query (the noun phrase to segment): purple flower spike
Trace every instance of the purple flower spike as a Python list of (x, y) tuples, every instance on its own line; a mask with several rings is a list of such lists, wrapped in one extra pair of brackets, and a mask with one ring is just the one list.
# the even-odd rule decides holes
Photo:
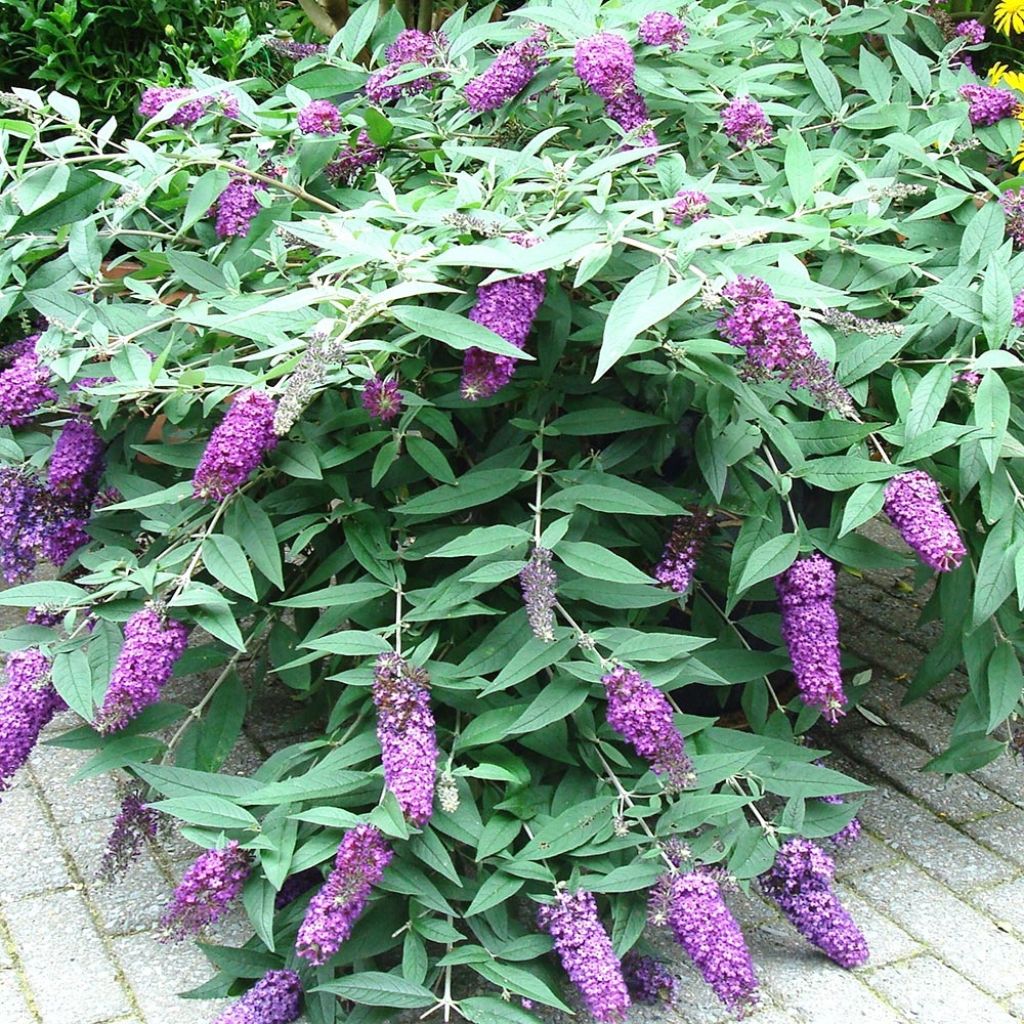
[(24, 765), (35, 746), (42, 730), (65, 704), (49, 681), (50, 662), (37, 648), (32, 648), (10, 653), (5, 668), (6, 683), (0, 691), (0, 792), (8, 790), (15, 774)]
[(838, 636), (838, 620), (833, 606), (837, 574), (831, 562), (820, 554), (816, 553), (797, 561), (775, 580), (781, 606), (782, 620), (781, 632), (789, 653), (795, 678), (803, 701), (810, 706), (818, 708), (828, 722), (834, 724), (843, 713), (845, 697), (841, 675)]
[(0, 372), (0, 426), (22, 426), (28, 423), (41, 406), (57, 397), (57, 393), (49, 386), (50, 370), (39, 361), (35, 351), (18, 356), (9, 367)]
[(630, 952), (623, 958), (623, 973), (632, 1001), (648, 1005), (655, 1005), (659, 1003), (671, 1004), (675, 997), (678, 985), (677, 979), (660, 960), (653, 957)]
[(304, 134), (309, 135), (331, 136), (337, 134), (341, 127), (341, 117), (337, 108), (327, 100), (314, 100), (308, 104), (298, 113), (297, 122), (299, 130)]
[(244, 237), (249, 233), (252, 222), (262, 209), (257, 197), (258, 193), (267, 191), (267, 184), (244, 175), (233, 175), (229, 183), (217, 200), (215, 230), (219, 238)]
[(958, 568), (967, 552), (956, 525), (946, 509), (938, 484), (926, 472), (915, 470), (893, 477), (885, 487), (884, 510), (904, 540), (919, 556), (923, 562), (935, 571), (946, 572)]
[(551, 564), (553, 552), (538, 545), (534, 547), (526, 567), (519, 572), (519, 580), (531, 630), (538, 639), (549, 642), (555, 639), (554, 632), (555, 622), (554, 609), (556, 602), (557, 575)]
[(169, 939), (180, 940), (195, 934), (224, 916), (232, 902), (239, 896), (250, 871), (250, 854), (240, 848), (237, 841), (231, 840), (222, 848), (205, 851), (186, 870), (161, 918), (165, 941)]
[(985, 40), (986, 30), (984, 25), (976, 19), (969, 19), (958, 24), (955, 30), (955, 35), (966, 40), (968, 44), (975, 45), (981, 45)]
[(840, 966), (850, 969), (868, 962), (869, 952), (865, 938), (832, 890), (830, 884), (834, 874), (834, 863), (831, 857), (813, 843), (803, 837), (787, 841), (778, 852), (774, 866), (758, 880), (762, 891), (776, 903), (790, 921), (804, 937)]
[(299, 1018), (301, 1006), (302, 987), (299, 975), (290, 970), (271, 970), (237, 1001), (216, 1018), (213, 1024), (291, 1024)]
[(710, 200), (707, 194), (697, 190), (679, 190), (676, 195), (671, 207), (673, 223), (680, 226), (690, 223), (695, 223), (707, 217)]
[(598, 1021), (607, 1024), (622, 1021), (630, 1005), (630, 1000), (619, 959), (616, 955), (607, 932), (600, 920), (594, 895), (586, 889), (571, 893), (561, 889), (556, 892), (554, 904), (538, 907), (537, 918), (539, 926), (553, 937), (556, 952), (569, 979), (579, 992), (587, 1011)]
[(99, 871), (99, 878), (111, 881), (125, 872), (130, 865), (141, 855), (145, 842), (157, 838), (160, 824), (160, 813), (143, 803), (139, 790), (128, 794), (122, 802), (107, 843)]
[(1024, 291), (1015, 295), (1013, 306), (1012, 321), (1015, 326), (1024, 328)]
[(367, 98), (377, 105), (392, 103), (403, 96), (413, 95), (428, 90), (437, 82), (447, 77), (445, 72), (435, 72), (395, 85), (391, 84), (394, 78), (416, 66), (428, 66), (442, 54), (446, 44), (445, 36), (438, 34), (430, 35), (414, 29), (403, 30), (387, 49), (386, 54), (388, 64), (370, 75), (365, 88)]
[(535, 75), (547, 52), (548, 32), (547, 27), (539, 27), (528, 37), (502, 50), (484, 73), (470, 81), (464, 89), (468, 106), (475, 112), (482, 112), (496, 109), (519, 94)]
[(104, 445), (89, 422), (73, 421), (65, 425), (55, 445), (50, 461), (48, 479), (49, 488), (55, 493), (75, 502), (91, 505), (98, 491), (104, 467)]
[(641, 20), (638, 30), (638, 36), (643, 43), (653, 46), (664, 46), (673, 52), (681, 50), (689, 40), (689, 34), (683, 21), (671, 13), (665, 12), (654, 12), (647, 15)]
[(170, 619), (164, 620), (152, 609), (146, 608), (130, 616), (124, 628), (124, 643), (116, 661), (104, 701), (94, 726), (101, 732), (108, 733), (121, 729), (145, 708), (158, 700), (162, 688), (170, 678), (175, 664), (187, 645), (187, 628), (181, 623)]
[(661, 559), (652, 573), (659, 582), (668, 586), (678, 594), (685, 594), (693, 581), (697, 560), (713, 521), (713, 513), (705, 509), (697, 509), (689, 516), (676, 518)]
[(722, 111), (721, 118), (723, 129), (731, 142), (738, 147), (763, 146), (771, 143), (774, 136), (772, 125), (760, 105), (748, 97), (737, 97)]
[(393, 853), (382, 833), (372, 825), (361, 824), (346, 833), (338, 848), (334, 868), (323, 886), (311, 901), (296, 940), (296, 953), (318, 967), (328, 961), (350, 935), (356, 922), (366, 908), (373, 886), (380, 882)]
[(379, 162), (384, 154), (384, 150), (373, 143), (369, 135), (365, 130), (360, 130), (354, 144), (343, 149), (335, 159), (326, 165), (324, 171), (329, 180), (336, 184), (349, 184), (365, 170)]
[(222, 501), (237, 490), (260, 464), (265, 454), (275, 447), (278, 439), (272, 430), (276, 404), (267, 393), (249, 390), (237, 394), (223, 420), (213, 431), (194, 474), (193, 491), (196, 498)]
[(574, 66), (577, 76), (592, 91), (605, 100), (633, 88), (635, 68), (635, 58), (629, 42), (621, 36), (607, 31), (580, 40), (576, 45), (574, 55)]
[(237, 103), (229, 94), (224, 94), (219, 100), (212, 96), (200, 96), (197, 90), (183, 87), (150, 87), (144, 92), (139, 104), (138, 111), (140, 115), (150, 118), (158, 114), (168, 105), (183, 99), (187, 100), (168, 118), (166, 123), (172, 126), (189, 127), (195, 124), (212, 104), (219, 102), (224, 115), (228, 117), (237, 117), (239, 113)]
[(667, 925), (680, 945), (722, 1002), (732, 1011), (741, 1013), (755, 1003), (757, 998), (757, 983), (751, 956), (740, 928), (725, 902), (718, 882), (709, 874), (695, 871), (684, 874), (664, 875), (651, 892), (650, 915), (652, 923)]
[[(517, 348), (523, 349), (537, 313), (544, 299), (546, 277), (543, 271), (528, 273), (478, 287), (476, 303), (469, 314), (469, 319), (489, 329)], [(471, 346), (465, 353), (462, 371), (461, 392), (465, 399), (475, 401), (493, 395), (512, 379), (517, 361), (514, 357), (487, 352)], [(527, 248), (537, 244), (537, 240), (522, 234), (509, 236), (514, 243)]]
[(990, 126), (1005, 118), (1014, 117), (1021, 104), (1013, 94), (1005, 90), (978, 84), (967, 84), (960, 87), (959, 93), (969, 104), (969, 119), (972, 126), (979, 127)]
[(275, 910), (283, 909), (311, 889), (323, 883), (323, 876), (318, 868), (310, 868), (290, 876), (285, 881), (275, 898)]
[(602, 677), (608, 701), (606, 716), (609, 725), (630, 742), (640, 756), (649, 761), (653, 773), (666, 776), (666, 787), (672, 790), (681, 790), (696, 782), (692, 763), (685, 751), (684, 740), (674, 721), (672, 707), (665, 695), (636, 671), (622, 666), (618, 666)]
[(436, 776), (437, 748), (434, 717), (431, 708), (426, 672), (410, 666), (395, 653), (383, 653), (378, 658), (374, 676), (373, 699), (378, 709), (377, 735), (382, 748), (382, 760), (386, 787), (394, 793), (406, 818), (415, 825), (422, 826), (428, 821), (432, 813)]
[(384, 379), (374, 375), (366, 384), (362, 396), (362, 405), (371, 416), (385, 423), (389, 422), (400, 414), (403, 402), (396, 380), (390, 378)]

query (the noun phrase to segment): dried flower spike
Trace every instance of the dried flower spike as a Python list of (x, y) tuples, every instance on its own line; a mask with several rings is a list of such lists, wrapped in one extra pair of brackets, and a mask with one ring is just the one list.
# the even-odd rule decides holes
[(550, 550), (538, 545), (534, 547), (527, 565), (519, 573), (519, 580), (529, 623), (534, 636), (546, 642), (554, 641), (556, 591), (558, 580), (552, 564), (552, 554)]

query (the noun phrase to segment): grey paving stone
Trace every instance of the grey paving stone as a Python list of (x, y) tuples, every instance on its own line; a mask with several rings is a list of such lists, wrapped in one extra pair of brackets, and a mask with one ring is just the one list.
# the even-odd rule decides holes
[(34, 789), (26, 784), (5, 794), (0, 810), (0, 901), (5, 903), (48, 890), (69, 886), (71, 881), (60, 845)]
[(197, 948), (187, 944), (158, 944), (151, 935), (143, 933), (113, 940), (113, 948), (145, 1019), (152, 1024), (207, 1024), (229, 1004), (230, 1000), (182, 1000), (178, 993), (192, 988), (209, 979), (215, 972)]
[(836, 879), (842, 880), (854, 874), (888, 865), (897, 860), (899, 856), (895, 851), (874, 836), (862, 831), (861, 836), (856, 842), (833, 851), (836, 868)]
[(5, 913), (21, 964), (44, 1024), (93, 1024), (129, 1014), (132, 1008), (115, 968), (94, 927), (79, 893), (67, 891), (25, 899), (9, 906)]
[(979, 987), (998, 998), (1003, 998), (1020, 988), (1024, 958), (1024, 944), (1005, 932), (913, 865), (905, 863), (854, 877), (849, 882), (862, 897), (900, 925), (910, 934), (930, 947), (930, 951)]
[(0, 1020), (5, 1024), (37, 1024), (37, 1018), (32, 1014), (26, 1001), (15, 972), (10, 970), (2, 970), (0, 974)]
[(964, 828), (969, 834), (1013, 862), (1024, 867), (1024, 810), (1017, 808), (1004, 813), (966, 824)]
[(1021, 910), (1024, 906), (1024, 875), (1010, 882), (988, 889), (975, 891), (967, 895), (970, 902), (982, 911), (1003, 931), (1011, 933), (1024, 941), (1024, 915)]
[(918, 623), (927, 598), (923, 591), (908, 592), (900, 587), (884, 581), (861, 581), (847, 573), (840, 573), (837, 582), (837, 603), (846, 610), (851, 610), (894, 633), (904, 640), (926, 651), (941, 638), (942, 627), (936, 622)]
[(1013, 1024), (1014, 1019), (1009, 1012), (944, 964), (929, 956), (923, 956), (906, 963), (881, 969), (871, 975), (870, 984), (914, 1021), (919, 1021), (923, 1024), (963, 1024), (964, 1020), (976, 1024)]
[(1011, 1015), (1016, 1019), (1024, 1019), (1024, 991), (1010, 999), (1007, 1003), (1007, 1008)]
[(29, 767), (58, 824), (72, 824), (107, 817), (116, 811), (119, 801), (116, 779), (110, 773), (78, 781), (72, 781), (73, 776), (91, 757), (94, 752), (42, 745), (36, 747), (29, 760)]
[(845, 609), (840, 618), (840, 643), (842, 647), (854, 653), (869, 665), (874, 665), (896, 676), (913, 673), (922, 658), (922, 652), (919, 648), (892, 635), (891, 629), (881, 626), (858, 614)]
[(894, 849), (905, 854), (951, 888), (958, 892), (1007, 880), (1017, 873), (1014, 866), (976, 843), (902, 794), (891, 790), (876, 790), (868, 795), (860, 813), (862, 823)]
[(866, 938), (870, 954), (869, 967), (879, 967), (912, 956), (921, 950), (920, 944), (905, 931), (848, 888), (838, 887), (837, 894)]

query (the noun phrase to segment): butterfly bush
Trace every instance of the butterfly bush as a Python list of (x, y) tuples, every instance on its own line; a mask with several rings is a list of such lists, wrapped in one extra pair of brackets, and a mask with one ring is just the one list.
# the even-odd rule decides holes
[[(856, 924), (836, 898), (830, 862), (801, 833), (842, 857), (861, 826), (852, 812), (866, 786), (822, 765), (832, 723), (872, 692), (875, 654), (856, 633), (837, 633), (844, 590), (879, 572), (934, 589), (925, 610), (941, 636), (894, 684), (922, 697), (960, 666), (970, 683), (929, 768), (951, 773), (995, 764), (1019, 744), (1020, 573), (1024, 528), (1020, 352), (1024, 195), (1014, 184), (1018, 123), (1005, 68), (982, 85), (961, 61), (981, 37), (977, 26), (926, 31), (899, 6), (870, 0), (767, 32), (779, 11), (765, 0), (714, 10), (582, 0), (571, 7), (530, 1), (492, 21), (461, 6), (419, 31), (394, 11), (367, 21), (360, 4), (330, 46), (265, 40), (275, 77), (138, 87), (139, 134), (76, 122), (71, 101), (23, 93), (0, 100), (20, 147), (0, 184), (0, 566), (17, 620), (2, 636), (7, 683), (0, 691), (0, 779), (7, 788), (66, 703), (69, 737), (132, 783), (107, 842), (104, 871), (131, 879), (140, 850), (176, 829), (198, 845), (165, 918), (169, 935), (192, 936), (231, 911), (251, 919), (250, 938), (218, 959), (212, 992), (234, 995), (226, 1023), (418, 1014), (536, 1020), (565, 1006), (618, 1022), (633, 1004), (672, 997), (677, 964), (644, 958), (674, 940), (730, 1013), (754, 1005), (758, 967), (730, 906), (735, 880), (845, 967), (867, 955)], [(253, 719), (264, 761), (255, 772), (235, 767)], [(909, 546), (883, 546), (867, 523), (885, 516)]]

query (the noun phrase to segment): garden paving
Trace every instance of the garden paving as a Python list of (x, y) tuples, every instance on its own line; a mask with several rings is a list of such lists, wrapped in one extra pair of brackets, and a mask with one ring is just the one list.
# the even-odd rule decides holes
[[(1024, 1019), (1024, 929), (1020, 910), (1024, 896), (1024, 767), (1005, 757), (968, 777), (947, 780), (919, 769), (940, 750), (954, 718), (951, 710), (968, 681), (955, 672), (926, 699), (904, 707), (900, 703), (908, 676), (936, 639), (936, 626), (915, 624), (925, 595), (908, 592), (909, 570), (843, 574), (839, 594), (844, 649), (874, 671), (865, 704), (871, 716), (853, 712), (822, 743), (837, 750), (830, 763), (876, 787), (863, 807), (864, 836), (856, 846), (837, 852), (837, 889), (865, 932), (874, 956), (867, 967), (843, 972), (805, 945), (778, 913), (754, 896), (738, 894), (731, 901), (751, 946), (764, 993), (747, 1024), (960, 1024), (1011, 1024)], [(117, 808), (116, 786), (109, 780), (68, 781), (89, 753), (41, 746), (0, 806), (0, 1023), (5, 1024), (208, 1024), (226, 1003), (185, 1000), (176, 995), (209, 978), (211, 970), (197, 947), (157, 943), (157, 917), (190, 854), (186, 845), (174, 839), (145, 853), (124, 881), (106, 885), (95, 879), (99, 858)], [(682, 990), (673, 1010), (637, 1009), (635, 1018), (647, 1024), (723, 1024), (731, 1017), (713, 998), (688, 964), (675, 960)], [(242, 773), (284, 742), (276, 713), (254, 723), (228, 765)], [(217, 941), (242, 942), (247, 936), (245, 921), (237, 916), (217, 929)], [(866, 532), (888, 544), (893, 540), (886, 526), (872, 522)], [(70, 725), (66, 714), (49, 732)]]

